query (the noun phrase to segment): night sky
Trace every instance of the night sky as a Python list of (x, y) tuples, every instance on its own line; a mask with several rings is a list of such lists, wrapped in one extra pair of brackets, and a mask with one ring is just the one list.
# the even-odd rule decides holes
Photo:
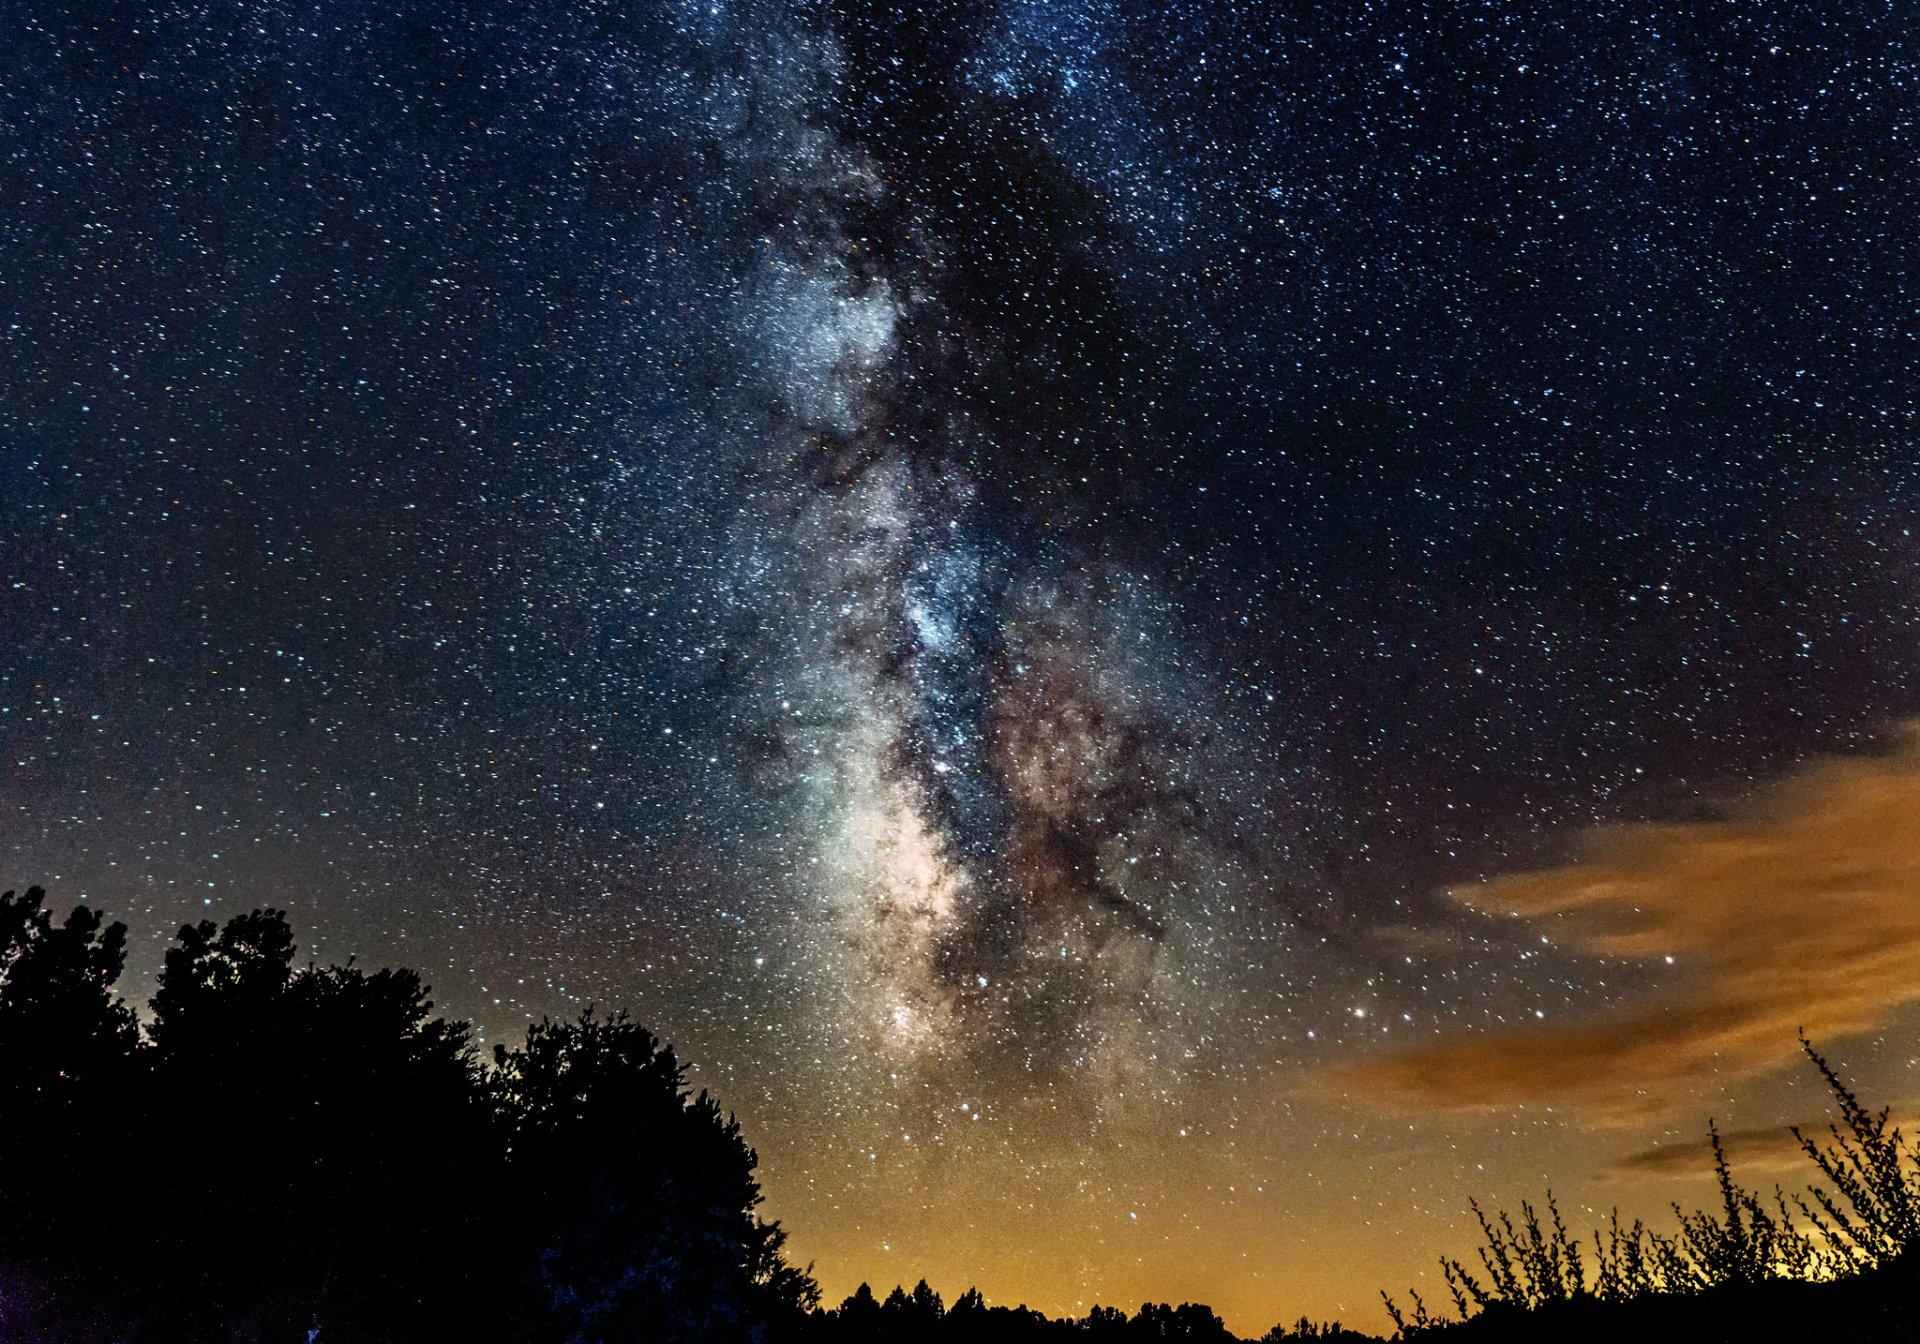
[(1146, 3), (1142, 0), (462, 0), (10, 0), (0, 95), (0, 882), (99, 905), (131, 926), (134, 999), (181, 921), (279, 905), (317, 959), (412, 964), (491, 1043), (544, 1014), (624, 1004), (688, 1055), (758, 1145), (769, 1202), (830, 1296), (903, 1279), (1059, 1311), (1197, 1297), (1249, 1334), (1305, 1310), (1380, 1329), (1375, 1290), (1434, 1279), (1437, 1254), (1464, 1252), (1464, 1204), (1557, 1192), (1576, 1226), (1690, 1197), (1709, 1114), (1768, 1186), (1777, 1125), (1820, 1115), (1793, 1036), (1804, 1025), (1882, 1101), (1909, 1103), (1920, 978), (1920, 451), (1920, 9), (1890, 3)]

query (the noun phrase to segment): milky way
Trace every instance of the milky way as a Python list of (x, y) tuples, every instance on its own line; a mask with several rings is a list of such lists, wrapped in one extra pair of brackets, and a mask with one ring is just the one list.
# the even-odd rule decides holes
[[(181, 920), (278, 903), (318, 957), (411, 962), (491, 1041), (542, 1014), (622, 1001), (680, 1044), (761, 1145), (770, 1199), (830, 1288), (920, 1273), (1061, 1309), (1104, 1296), (1204, 1294), (1248, 1330), (1265, 1310), (1371, 1299), (1369, 1275), (1426, 1263), (1468, 1194), (1530, 1193), (1594, 1143), (1509, 1086), (1513, 1059), (1558, 1059), (1557, 1024), (1660, 1019), (1669, 994), (1704, 994), (1685, 961), (1555, 936), (1558, 865), (1597, 824), (1715, 824), (1760, 783), (1880, 747), (1920, 706), (1914, 376), (1916, 34), (1900, 7), (1039, 3), (100, 3), (18, 6), (0, 112), (0, 881), (99, 903), (133, 927), (136, 998)], [(1428, 1078), (1449, 1049), (1489, 1063), (1453, 1093), (1496, 1101), (1488, 1129), (1377, 1119), (1328, 1079)], [(1526, 891), (1525, 920), (1458, 895)]]
[[(875, 92), (887, 132), (864, 141), (846, 68), (878, 58), (849, 51), (833, 30), (777, 29), (772, 52), (743, 54), (734, 97), (753, 110), (730, 148), (744, 264), (724, 393), (713, 405), (731, 496), (748, 501), (729, 521), (724, 601), (742, 674), (729, 700), (728, 734), (745, 735), (757, 799), (787, 820), (774, 866), (816, 923), (817, 981), (835, 986), (821, 1024), (921, 1066), (1009, 1051), (1048, 1074), (1117, 1048), (1136, 1053), (1169, 977), (1189, 979), (1241, 904), (1270, 900), (1280, 857), (1250, 823), (1250, 790), (1222, 785), (1219, 734), (1251, 746), (1258, 727), (1232, 717), (1204, 669), (1206, 640), (1162, 584), (1155, 558), (1124, 542), (1125, 464), (1141, 451), (1126, 367), (1145, 348), (1113, 269), (1085, 251), (1104, 226), (1099, 200), (1047, 146), (1035, 109), (986, 97), (940, 107), (941, 78), (907, 67), (932, 58), (909, 42)], [(856, 22), (867, 45), (888, 36)]]

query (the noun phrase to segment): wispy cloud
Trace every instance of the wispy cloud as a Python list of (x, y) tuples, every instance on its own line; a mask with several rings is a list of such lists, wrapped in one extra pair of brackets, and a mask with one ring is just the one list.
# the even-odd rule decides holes
[(1671, 982), (1619, 1011), (1593, 1021), (1445, 1037), (1427, 1046), (1341, 1066), (1324, 1080), (1341, 1090), (1422, 1106), (1478, 1106), (1536, 1102), (1579, 1106), (1595, 1119), (1626, 1119), (1658, 1112), (1678, 1085), (1712, 1068), (1725, 1080), (1797, 1062), (1796, 1029), (1824, 1042), (1874, 1028), (1904, 1005), (1920, 1002), (1920, 734), (1909, 732), (1898, 749), (1884, 756), (1826, 761), (1804, 768), (1719, 821), (1607, 828), (1590, 835), (1577, 861), (1549, 870), (1507, 876), (1452, 895), (1475, 910), (1532, 921), (1566, 950), (1610, 958), (1675, 959)]
[[(1720, 1132), (1722, 1147), (1737, 1178), (1749, 1182), (1799, 1176), (1808, 1184), (1816, 1183), (1818, 1174), (1791, 1125), (1779, 1124)], [(1663, 1180), (1676, 1176), (1704, 1177), (1713, 1170), (1712, 1140), (1704, 1131), (1699, 1137), (1677, 1142), (1651, 1144), (1616, 1159), (1610, 1169), (1618, 1175), (1648, 1177)], [(1835, 1117), (1830, 1113), (1806, 1117), (1798, 1122), (1799, 1131), (1821, 1147), (1830, 1147)], [(1917, 1111), (1910, 1103), (1891, 1107), (1891, 1119), (1905, 1132), (1912, 1132)]]
[[(1789, 1126), (1769, 1126), (1722, 1133), (1722, 1148), (1740, 1180), (1751, 1182), (1758, 1176), (1773, 1177), (1804, 1174), (1811, 1180), (1816, 1172)], [(1644, 1147), (1621, 1158), (1611, 1165), (1616, 1174), (1664, 1179), (1676, 1176), (1702, 1177), (1713, 1171), (1712, 1139), (1704, 1134), (1699, 1139)], [(1801, 1128), (1816, 1138), (1824, 1137), (1827, 1121), (1823, 1118), (1806, 1122)]]

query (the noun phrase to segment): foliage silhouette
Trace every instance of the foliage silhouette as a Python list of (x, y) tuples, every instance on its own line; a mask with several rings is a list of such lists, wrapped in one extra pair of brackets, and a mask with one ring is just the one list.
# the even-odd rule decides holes
[(1376, 1337), (1346, 1328), (1338, 1322), (1317, 1323), (1302, 1315), (1292, 1328), (1277, 1325), (1262, 1336), (1258, 1344), (1309, 1344), (1377, 1344)]
[(1920, 1147), (1905, 1147), (1899, 1128), (1889, 1126), (1890, 1111), (1869, 1112), (1803, 1035), (1799, 1043), (1826, 1083), (1841, 1112), (1841, 1122), (1829, 1126), (1830, 1143), (1823, 1145), (1795, 1127), (1792, 1133), (1833, 1191), (1811, 1188), (1797, 1203), (1847, 1272), (1878, 1270), (1904, 1258), (1909, 1260), (1920, 1241)]
[(164, 1152), (148, 1249), (153, 1267), (173, 1290), (186, 1285), (212, 1318), (263, 1308), (333, 1328), (425, 1330), (435, 1321), (471, 1324), (476, 1283), (467, 1237), (487, 1221), (475, 1175), (498, 1163), (493, 1125), (464, 1026), (435, 1018), (419, 976), (408, 970), (363, 971), (350, 966), (294, 970), (295, 941), (282, 913), (258, 909), (217, 928), (209, 921), (186, 927), (168, 951), (152, 1005), (147, 1125)]
[[(467, 1024), (441, 1019), (415, 971), (301, 964), (287, 916), (271, 908), (184, 926), (165, 953), (145, 1028), (114, 990), (125, 963), (126, 929), (81, 906), (55, 924), (40, 888), (0, 896), (0, 1190), (0, 1337), (11, 1339), (422, 1341), (446, 1339), (626, 1344), (1042, 1341), (1232, 1341), (1206, 1306), (1145, 1303), (1134, 1314), (1099, 1306), (1081, 1320), (1053, 1320), (1025, 1307), (992, 1306), (974, 1289), (947, 1305), (925, 1280), (878, 1298), (865, 1286), (834, 1310), (822, 1312), (810, 1273), (787, 1262), (783, 1228), (760, 1217), (755, 1153), (712, 1096), (690, 1090), (675, 1051), (620, 1012), (532, 1024), (523, 1044), (478, 1057)], [(1364, 1338), (1306, 1324), (1268, 1340)]]
[(122, 1201), (122, 1176), (108, 1164), (108, 1155), (125, 1151), (132, 1125), (122, 1103), (132, 1090), (138, 1033), (133, 1013), (111, 992), (125, 961), (126, 927), (79, 906), (58, 926), (44, 907), (45, 892), (36, 886), (23, 894), (0, 893), (0, 1128), (10, 1160), (0, 1166), (0, 1248), (11, 1255), (42, 1254), (82, 1260)]
[(1550, 1193), (1545, 1214), (1523, 1201), (1518, 1221), (1504, 1212), (1492, 1218), (1472, 1204), (1482, 1235), (1475, 1268), (1448, 1256), (1440, 1260), (1454, 1315), (1438, 1315), (1414, 1292), (1407, 1307), (1382, 1294), (1397, 1339), (1457, 1333), (1472, 1339), (1616, 1339), (1640, 1331), (1703, 1340), (1769, 1338), (1873, 1339), (1914, 1336), (1920, 1324), (1920, 1147), (1906, 1143), (1887, 1110), (1871, 1113), (1803, 1035), (1801, 1048), (1827, 1085), (1840, 1115), (1824, 1143), (1795, 1128), (1793, 1134), (1825, 1183), (1790, 1197), (1777, 1187), (1769, 1199), (1735, 1181), (1716, 1125), (1708, 1124), (1719, 1198), (1718, 1211), (1675, 1211), (1677, 1232), (1661, 1236), (1637, 1221), (1623, 1230), (1616, 1211), (1605, 1232), (1593, 1232), (1590, 1268), (1583, 1243), (1569, 1234)]
[(739, 1127), (705, 1091), (689, 1097), (675, 1053), (622, 1013), (598, 1017), (590, 1007), (577, 1022), (536, 1024), (519, 1050), (496, 1047), (493, 1087), (497, 1108), (507, 1128), (515, 1194), (534, 1231), (538, 1317), (527, 1335), (571, 1341), (643, 1337), (668, 1342), (755, 1340), (791, 1326), (818, 1297), (809, 1277), (784, 1263), (782, 1229), (757, 1217), (756, 1155), (741, 1139)]
[[(970, 1288), (944, 1309), (939, 1295), (923, 1279), (911, 1290), (898, 1285), (882, 1300), (864, 1283), (833, 1310), (815, 1313), (807, 1337), (828, 1344), (1059, 1344), (1131, 1344), (1148, 1341), (1189, 1341), (1193, 1344), (1233, 1344), (1234, 1339), (1216, 1314), (1201, 1304), (1145, 1303), (1132, 1315), (1113, 1307), (1095, 1306), (1081, 1319), (1051, 1319), (1027, 1307), (989, 1306), (978, 1289)], [(1296, 1336), (1275, 1328), (1268, 1340), (1325, 1339), (1355, 1342), (1372, 1338), (1334, 1328), (1327, 1334), (1312, 1333)], [(1302, 1329), (1320, 1330), (1302, 1320)]]
[(439, 1018), (416, 972), (298, 965), (288, 920), (271, 908), (185, 926), (165, 954), (146, 1030), (113, 991), (125, 961), (125, 929), (82, 907), (55, 925), (38, 890), (0, 896), (0, 1137), (0, 1337), (9, 1339), (270, 1340), (781, 1340), (798, 1334), (816, 1297), (810, 1276), (785, 1262), (783, 1230), (756, 1216), (755, 1154), (710, 1096), (688, 1096), (674, 1053), (620, 1014), (534, 1025), (524, 1046), (482, 1063), (465, 1024)]

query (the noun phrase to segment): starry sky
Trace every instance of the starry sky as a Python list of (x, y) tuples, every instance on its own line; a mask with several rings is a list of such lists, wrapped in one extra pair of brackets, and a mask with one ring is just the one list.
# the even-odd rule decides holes
[(830, 1295), (916, 1277), (1050, 1310), (1198, 1297), (1247, 1334), (1306, 1310), (1380, 1328), (1375, 1290), (1423, 1282), (1463, 1241), (1465, 1202), (1559, 1193), (1576, 1224), (1690, 1197), (1709, 1114), (1765, 1176), (1783, 1123), (1818, 1117), (1793, 1039), (1804, 1025), (1888, 1102), (1920, 1099), (1907, 1051), (1920, 1017), (1920, 472), (1913, 387), (1920, 368), (1920, 13), (1895, 3), (1238, 3), (1233, 0), (398, 0), (8, 0), (0, 142), (0, 885), (42, 884), (130, 923), (137, 998), (181, 921), (280, 905), (318, 959), (412, 964), (491, 1041), (544, 1014), (625, 1003), (690, 1056), (759, 1146), (769, 1201)]

